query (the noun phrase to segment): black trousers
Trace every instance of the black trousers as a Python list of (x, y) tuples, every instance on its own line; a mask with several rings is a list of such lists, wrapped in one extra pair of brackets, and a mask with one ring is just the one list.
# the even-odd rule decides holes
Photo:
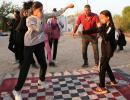
[[(19, 60), (19, 65), (20, 63), (21, 67), (24, 61), (24, 43), (16, 43), (16, 47), (18, 47), (16, 49)], [(35, 64), (35, 59), (34, 61), (33, 53), (31, 59), (30, 57), (31, 61), (31, 64)]]
[(19, 60), (18, 49), (18, 48), (15, 42), (12, 40), (13, 41), (9, 41), (8, 49), (14, 53), (15, 55), (15, 59), (18, 60)]
[(19, 58), (17, 50), (18, 49), (16, 44), (16, 40), (15, 37), (16, 31), (14, 31), (12, 30), (10, 34), (9, 41), (8, 49), (14, 53), (15, 55), (15, 59), (18, 60), (19, 60)]
[(51, 39), (52, 40), (49, 40), (50, 47), (51, 49), (53, 45), (53, 60), (56, 60), (57, 53), (58, 43), (58, 39)]
[(111, 46), (110, 43), (111, 42), (108, 42), (102, 41), (101, 48), (102, 55), (100, 63), (100, 70), (99, 77), (100, 81), (99, 86), (104, 88), (105, 86), (105, 79), (106, 71), (109, 77), (112, 82), (115, 82), (115, 78), (113, 73), (110, 67), (109, 63), (110, 59), (113, 55), (114, 51)]
[(17, 83), (15, 87), (16, 92), (17, 91), (20, 91), (24, 84), (27, 77), (28, 71), (29, 71), (31, 59), (29, 58), (31, 58), (33, 53), (34, 53), (36, 57), (38, 62), (40, 65), (40, 72), (39, 76), (41, 81), (44, 81), (45, 79), (46, 71), (47, 69), (47, 65), (45, 56), (44, 47), (44, 43), (42, 43), (32, 46), (28, 46), (24, 47), (24, 62), (22, 67), (21, 67)]

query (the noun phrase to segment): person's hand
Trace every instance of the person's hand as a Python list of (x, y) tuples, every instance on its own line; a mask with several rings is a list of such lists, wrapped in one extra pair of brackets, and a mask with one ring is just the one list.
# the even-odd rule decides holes
[(72, 36), (75, 40), (76, 36), (76, 35), (73, 31), (72, 33)]
[(67, 8), (74, 8), (74, 4), (72, 3), (68, 5)]

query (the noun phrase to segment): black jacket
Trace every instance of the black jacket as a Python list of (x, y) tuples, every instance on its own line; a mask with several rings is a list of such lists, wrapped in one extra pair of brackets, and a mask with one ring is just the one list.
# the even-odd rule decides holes
[(24, 36), (28, 29), (27, 30), (26, 22), (26, 18), (28, 17), (22, 17), (19, 24), (18, 25), (16, 29), (17, 32), (16, 37), (16, 42), (22, 44), (24, 44)]
[(10, 21), (8, 22), (11, 33), (10, 36), (9, 41), (15, 43), (16, 41), (16, 29), (19, 23), (19, 20), (14, 19), (10, 19), (12, 20), (8, 20)]
[(119, 33), (119, 37), (117, 43), (119, 46), (126, 46), (127, 42), (126, 43), (125, 35), (123, 33)]
[(102, 25), (102, 27), (98, 28), (96, 27), (90, 30), (87, 30), (83, 31), (83, 34), (89, 34), (96, 33), (100, 33), (100, 35), (102, 38), (102, 40), (108, 42), (106, 41), (110, 41), (111, 46), (113, 50), (115, 50), (117, 46), (117, 44), (115, 38), (115, 27), (114, 27), (109, 24), (108, 26), (106, 25)]

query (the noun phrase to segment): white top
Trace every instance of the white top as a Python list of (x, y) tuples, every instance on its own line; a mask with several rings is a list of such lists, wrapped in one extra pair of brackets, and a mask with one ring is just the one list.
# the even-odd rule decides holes
[(32, 15), (33, 16), (28, 17), (26, 22), (27, 28), (28, 26), (28, 31), (26, 33), (24, 38), (24, 42), (25, 46), (32, 46), (43, 42), (44, 40), (44, 35), (43, 24), (43, 20), (40, 19)]
[(32, 15), (28, 17), (26, 21), (26, 25), (28, 28), (28, 30), (25, 34), (24, 41), (24, 45), (27, 46), (31, 46), (36, 45), (40, 43), (44, 42), (45, 37), (44, 36), (44, 30), (43, 26), (44, 24), (47, 20), (48, 19), (54, 16), (57, 16), (55, 17), (59, 16), (65, 12), (65, 9), (62, 9), (60, 10), (55, 13), (42, 14), (44, 15), (43, 19), (39, 19), (38, 17)]

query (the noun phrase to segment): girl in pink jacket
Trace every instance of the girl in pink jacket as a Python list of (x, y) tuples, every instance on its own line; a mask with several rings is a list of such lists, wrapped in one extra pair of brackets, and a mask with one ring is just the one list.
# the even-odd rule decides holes
[(44, 37), (45, 48), (47, 53), (47, 57), (49, 66), (55, 66), (55, 63), (52, 61), (51, 50), (49, 43), (49, 40), (51, 36), (51, 29), (47, 23), (44, 24), (45, 38)]

